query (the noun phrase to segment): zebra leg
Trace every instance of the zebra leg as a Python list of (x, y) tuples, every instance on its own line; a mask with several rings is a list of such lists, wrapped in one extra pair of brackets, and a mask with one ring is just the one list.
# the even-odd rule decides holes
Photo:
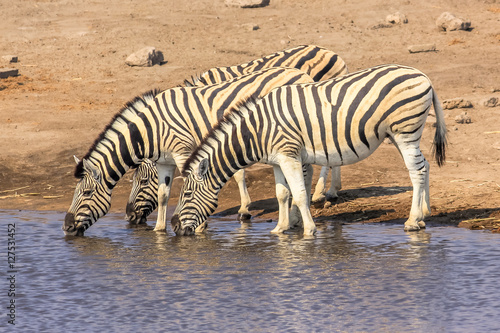
[(279, 215), (278, 222), (275, 228), (270, 233), (282, 233), (290, 228), (289, 219), (289, 205), (288, 207), (290, 193), (288, 185), (280, 167), (274, 164), (273, 168), (275, 177), (276, 189), (276, 197), (278, 201), (279, 207)]
[(338, 166), (336, 167), (331, 167), (332, 172), (330, 189), (326, 192), (326, 198), (327, 200), (331, 200), (337, 198), (338, 198), (338, 191), (340, 191), (341, 187), (341, 174), (340, 167)]
[(321, 169), (318, 181), (316, 185), (314, 193), (312, 197), (312, 203), (318, 203), (323, 202), (326, 200), (325, 193), (326, 183), (328, 175), (329, 169), (331, 168), (323, 166)]
[(290, 187), (291, 193), (299, 209), (302, 216), (305, 237), (314, 235), (316, 231), (316, 227), (311, 214), (309, 206), (310, 199), (305, 184), (302, 169), (302, 164), (300, 159), (295, 158), (284, 155), (280, 155), (278, 159), (281, 170), (286, 180)]
[[(292, 204), (290, 214), (290, 224), (291, 228), (300, 226), (302, 223), (302, 216), (298, 207), (295, 201), (292, 197)], [(303, 166), (303, 173), (306, 191), (307, 191), (307, 198), (310, 198), (312, 185), (313, 168), (312, 165), (308, 164)], [(308, 201), (309, 206), (310, 208), (310, 201)]]
[(404, 231), (414, 231), (425, 227), (424, 217), (430, 216), (429, 185), (429, 164), (422, 154), (418, 146), (401, 148), (400, 145), (400, 150), (406, 165), (409, 171), (410, 177), (413, 187), (413, 193), (412, 204), (409, 219), (405, 222)]
[(238, 220), (241, 221), (249, 220), (252, 217), (249, 211), (249, 207), (251, 200), (247, 188), (245, 180), (245, 169), (240, 169), (233, 176), (238, 185), (239, 190), (240, 194), (241, 204), (240, 208), (238, 211)]
[(158, 177), (158, 215), (156, 225), (154, 229), (156, 231), (166, 231), (167, 209), (167, 205), (170, 194), (171, 187), (173, 180), (174, 174), (176, 167), (175, 165), (165, 165), (157, 163)]

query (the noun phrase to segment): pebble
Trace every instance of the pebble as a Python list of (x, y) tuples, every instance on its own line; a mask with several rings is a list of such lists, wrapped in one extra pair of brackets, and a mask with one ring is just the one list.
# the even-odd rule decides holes
[(463, 112), (463, 113), (455, 117), (455, 122), (461, 124), (468, 124), (472, 122), (471, 117), (466, 113), (468, 112)]
[(386, 22), (393, 24), (404, 24), (408, 23), (408, 19), (407, 19), (406, 15), (399, 12), (396, 12), (396, 13), (389, 15), (386, 18)]
[(418, 45), (411, 45), (408, 47), (408, 51), (411, 53), (429, 52), (433, 52), (436, 51), (436, 47), (435, 44), (422, 44)]
[(245, 30), (250, 31), (254, 31), (260, 29), (259, 25), (252, 23), (246, 23), (241, 25)]
[(456, 98), (452, 99), (444, 100), (442, 103), (443, 109), (447, 109), (464, 108), (470, 108), (472, 107), (472, 103), (469, 101), (462, 98)]
[(1, 57), (2, 61), (2, 62), (9, 63), (17, 63), (18, 61), (18, 57), (13, 55), (5, 55)]
[(19, 74), (19, 73), (18, 69), (10, 68), (0, 68), (0, 78), (7, 78), (13, 76), (18, 76)]
[(125, 62), (127, 65), (131, 66), (150, 67), (157, 64), (164, 62), (164, 57), (162, 51), (157, 51), (155, 47), (146, 47), (128, 56)]
[(443, 12), (436, 21), (436, 25), (437, 25), (439, 30), (444, 31), (467, 30), (469, 30), (471, 26), (471, 22), (468, 20), (464, 20), (456, 17), (456, 16), (449, 12)]
[(269, 5), (270, 1), (271, 0), (225, 0), (224, 2), (226, 6), (238, 7), (243, 8), (251, 8), (264, 7)]
[(495, 106), (500, 105), (499, 102), (499, 98), (495, 97), (491, 97), (483, 101), (483, 105), (486, 107), (497, 107)]

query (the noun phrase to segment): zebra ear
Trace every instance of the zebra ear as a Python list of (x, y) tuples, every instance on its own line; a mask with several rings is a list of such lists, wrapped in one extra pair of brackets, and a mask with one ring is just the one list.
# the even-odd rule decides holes
[(208, 170), (209, 164), (208, 159), (204, 158), (200, 163), (198, 173), (199, 177), (203, 177)]
[(99, 170), (94, 167), (88, 160), (84, 159), (82, 159), (83, 165), (85, 170), (98, 182), (100, 182), (100, 174)]
[(75, 161), (77, 165), (78, 165), (80, 161), (76, 156), (77, 155), (73, 155)]

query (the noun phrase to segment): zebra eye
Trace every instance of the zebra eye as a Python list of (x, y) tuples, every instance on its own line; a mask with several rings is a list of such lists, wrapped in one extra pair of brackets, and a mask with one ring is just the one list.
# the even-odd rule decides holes
[(192, 193), (194, 193), (190, 190), (186, 190), (184, 193), (184, 197), (187, 199), (191, 199), (192, 197)]
[(82, 194), (85, 197), (91, 197), (93, 192), (93, 190), (89, 189), (85, 190), (84, 190)]
[(144, 186), (147, 185), (148, 185), (149, 181), (148, 178), (143, 178), (140, 180), (140, 184)]

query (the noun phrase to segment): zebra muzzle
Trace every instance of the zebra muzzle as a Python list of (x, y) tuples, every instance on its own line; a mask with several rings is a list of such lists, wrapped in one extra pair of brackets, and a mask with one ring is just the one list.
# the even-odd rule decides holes
[(145, 215), (141, 211), (137, 211), (134, 209), (134, 205), (130, 203), (128, 203), (126, 207), (126, 220), (131, 224), (139, 224), (146, 223), (147, 219)]
[(181, 222), (178, 214), (172, 216), (171, 223), (172, 228), (176, 235), (181, 236), (185, 236), (194, 235), (195, 232), (193, 228), (188, 226), (182, 228)]
[(76, 224), (75, 217), (73, 213), (67, 213), (65, 217), (64, 223), (62, 229), (66, 236), (83, 236), (84, 234), (84, 228)]

